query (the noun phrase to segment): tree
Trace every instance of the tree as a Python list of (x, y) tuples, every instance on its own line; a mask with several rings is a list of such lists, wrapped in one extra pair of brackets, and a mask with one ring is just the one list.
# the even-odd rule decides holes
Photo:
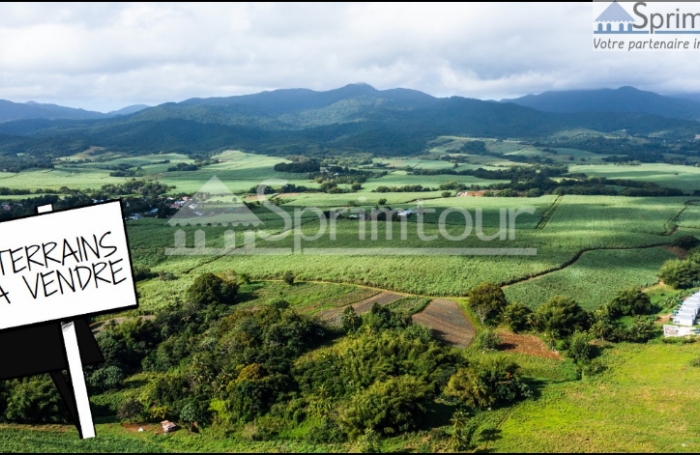
[(650, 313), (652, 309), (651, 301), (647, 294), (636, 288), (620, 291), (609, 304), (608, 309), (611, 317), (626, 316), (641, 315)]
[(528, 329), (532, 312), (529, 308), (522, 304), (517, 302), (515, 302), (506, 306), (503, 312), (503, 320), (515, 333), (524, 331)]
[(548, 302), (537, 309), (532, 318), (533, 325), (540, 331), (552, 339), (565, 338), (577, 331), (586, 331), (590, 326), (591, 316), (573, 300), (560, 296), (555, 296)]
[(353, 332), (360, 326), (361, 320), (352, 306), (348, 306), (343, 312), (342, 317), (342, 328), (346, 333)]
[(133, 421), (141, 419), (144, 409), (143, 405), (134, 399), (133, 398), (129, 398), (118, 407), (117, 416), (120, 421), (127, 422)]
[(218, 303), (233, 304), (237, 295), (238, 285), (236, 282), (226, 281), (211, 273), (204, 273), (196, 278), (188, 290), (188, 296), (193, 302), (203, 305), (209, 305)]
[(591, 360), (592, 354), (592, 349), (588, 339), (588, 335), (584, 332), (575, 332), (569, 341), (568, 355), (576, 364), (584, 364)]
[(88, 378), (87, 382), (90, 387), (95, 389), (98, 391), (106, 391), (115, 389), (122, 385), (124, 377), (122, 369), (115, 365), (111, 365), (99, 369), (93, 372)]
[(604, 341), (613, 341), (617, 332), (617, 328), (606, 306), (594, 312), (594, 321), (589, 330), (589, 333), (594, 337)]
[(460, 410), (456, 411), (451, 419), (453, 430), (452, 438), (455, 450), (459, 452), (463, 452), (472, 448), (472, 439), (478, 427), (478, 423), (471, 419), (469, 413), (461, 408)]
[(282, 277), (284, 282), (290, 286), (294, 285), (295, 281), (295, 277), (294, 273), (290, 271), (285, 271)]
[(428, 385), (423, 381), (412, 376), (405, 375), (398, 377), (391, 377), (383, 381), (376, 381), (367, 388), (356, 393), (350, 401), (347, 408), (342, 411), (339, 422), (340, 427), (351, 437), (356, 437), (370, 429), (382, 434), (392, 434), (406, 431), (416, 427), (427, 412), (427, 406), (432, 401)]
[(4, 416), (6, 420), (11, 422), (36, 424), (43, 423), (65, 423), (68, 417), (67, 410), (52, 381), (46, 375), (17, 381), (11, 391), (7, 400), (7, 406)]
[(500, 403), (511, 403), (519, 399), (528, 397), (532, 394), (526, 384), (522, 382), (520, 366), (503, 357), (492, 357), (480, 362), (471, 363), (467, 368), (460, 368), (450, 379), (444, 391), (445, 395), (456, 397), (462, 404), (471, 408), (482, 409)]
[(652, 318), (641, 316), (635, 316), (632, 324), (624, 331), (624, 338), (628, 341), (640, 343), (646, 342), (654, 336), (655, 326)]
[(664, 282), (666, 284), (675, 288), (682, 289), (688, 288), (693, 286), (700, 276), (700, 265), (692, 261), (684, 261), (675, 259), (665, 262), (660, 271), (660, 277)]
[(470, 307), (477, 315), (483, 324), (493, 324), (497, 321), (507, 304), (505, 296), (501, 288), (494, 284), (485, 282), (474, 288), (469, 293), (469, 303)]

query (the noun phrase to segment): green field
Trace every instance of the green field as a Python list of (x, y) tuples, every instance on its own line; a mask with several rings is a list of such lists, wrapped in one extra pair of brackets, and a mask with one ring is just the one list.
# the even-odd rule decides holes
[(700, 190), (700, 168), (696, 167), (658, 163), (650, 163), (637, 166), (613, 165), (605, 165), (601, 166), (589, 165), (571, 166), (571, 172), (582, 172), (592, 176), (611, 178), (630, 179), (651, 182), (664, 185), (673, 188), (677, 188), (687, 192), (692, 192), (696, 190)]
[(518, 406), (501, 428), (493, 449), (499, 452), (672, 452), (697, 453), (700, 449), (698, 434), (700, 419), (696, 410), (696, 400), (700, 398), (700, 393), (695, 385), (700, 379), (700, 369), (689, 366), (690, 361), (700, 357), (700, 345), (687, 346), (652, 344), (643, 346), (623, 344), (612, 349), (606, 349), (602, 360), (610, 368), (605, 374), (578, 382), (547, 385), (538, 398)]

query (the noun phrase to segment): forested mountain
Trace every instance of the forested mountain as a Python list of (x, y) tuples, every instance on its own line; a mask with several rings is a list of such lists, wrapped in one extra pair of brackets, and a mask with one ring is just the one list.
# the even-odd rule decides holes
[(104, 118), (73, 120), (35, 119), (0, 123), (0, 152), (6, 155), (21, 153), (50, 156), (67, 155), (95, 146), (139, 154), (166, 151), (205, 154), (227, 148), (281, 155), (297, 154), (322, 155), (331, 152), (349, 153), (364, 152), (380, 155), (405, 155), (425, 153), (429, 141), (441, 135), (462, 135), (482, 137), (534, 139), (577, 128), (607, 133), (623, 130), (632, 135), (654, 135), (672, 138), (691, 139), (700, 132), (700, 124), (694, 121), (636, 112), (581, 112), (565, 113), (545, 112), (513, 103), (503, 103), (458, 97), (438, 98), (408, 89), (377, 90), (366, 84), (352, 84), (338, 89), (322, 92), (303, 89), (279, 90), (250, 95), (221, 98), (191, 99), (178, 103), (167, 103), (131, 114)]
[(630, 87), (622, 87), (618, 89), (585, 90), (565, 91), (551, 91), (536, 95), (528, 95), (520, 98), (503, 101), (547, 112), (568, 113), (592, 113), (603, 112), (647, 114), (673, 118), (696, 120), (700, 120), (700, 102), (693, 100), (662, 96), (655, 93), (643, 91)]

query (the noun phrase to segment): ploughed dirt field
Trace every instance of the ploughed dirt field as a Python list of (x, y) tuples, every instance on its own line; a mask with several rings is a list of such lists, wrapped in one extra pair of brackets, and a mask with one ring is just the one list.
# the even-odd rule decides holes
[[(362, 314), (370, 311), (374, 303), (384, 306), (394, 302), (404, 297), (403, 295), (389, 292), (381, 292), (381, 293), (351, 305), (357, 314)], [(340, 326), (341, 322), (342, 314), (346, 307), (335, 308), (322, 312), (320, 316), (321, 320), (332, 325)]]
[(563, 360), (557, 351), (553, 351), (539, 338), (533, 335), (519, 335), (503, 331), (497, 333), (501, 340), (499, 347), (499, 351), (504, 352), (514, 352), (559, 360)]
[(414, 323), (421, 324), (431, 328), (435, 337), (444, 342), (460, 348), (466, 348), (474, 338), (476, 333), (474, 328), (462, 311), (456, 301), (445, 299), (435, 299), (420, 313), (413, 315), (413, 319)]

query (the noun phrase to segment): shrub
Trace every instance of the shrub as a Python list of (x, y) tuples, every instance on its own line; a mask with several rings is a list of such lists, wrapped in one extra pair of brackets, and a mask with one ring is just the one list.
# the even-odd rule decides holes
[(152, 272), (149, 267), (137, 265), (133, 270), (133, 276), (135, 281), (137, 282), (145, 280), (150, 279), (156, 276), (156, 274)]
[(196, 278), (188, 290), (188, 297), (194, 302), (203, 305), (209, 305), (218, 303), (233, 304), (237, 295), (238, 285), (236, 282), (226, 281), (211, 273), (204, 273)]
[(290, 271), (285, 271), (282, 277), (282, 278), (284, 282), (290, 286), (294, 285), (295, 281), (295, 277), (294, 273)]
[(447, 198), (451, 196), (453, 194), (449, 191), (443, 191), (441, 194), (441, 195), (443, 198)]
[(700, 265), (691, 261), (684, 261), (675, 259), (665, 262), (660, 271), (660, 278), (668, 285), (678, 289), (683, 289), (692, 287), (695, 281), (697, 281), (700, 275)]
[(142, 404), (132, 398), (129, 398), (118, 407), (117, 416), (120, 421), (127, 422), (138, 421), (143, 419), (143, 413), (144, 409)]
[(486, 330), (478, 335), (475, 341), (477, 347), (479, 347), (484, 350), (493, 351), (497, 350), (501, 342), (501, 340), (497, 333), (493, 330)]

